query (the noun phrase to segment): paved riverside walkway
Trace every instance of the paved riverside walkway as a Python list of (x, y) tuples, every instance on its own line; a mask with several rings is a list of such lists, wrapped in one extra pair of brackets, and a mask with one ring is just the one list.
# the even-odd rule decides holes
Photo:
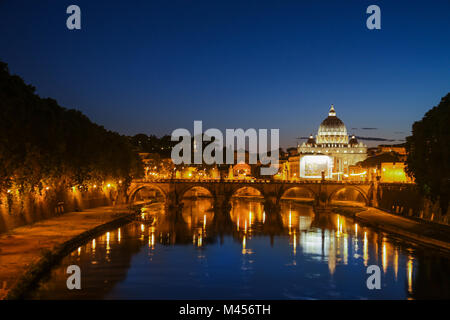
[(19, 278), (24, 275), (29, 266), (38, 261), (42, 256), (42, 252), (46, 249), (50, 250), (63, 243), (89, 230), (129, 214), (129, 211), (126, 206), (119, 206), (111, 207), (99, 207), (85, 210), (81, 212), (72, 212), (63, 214), (60, 216), (40, 221), (33, 224), (16, 228), (6, 233), (0, 235), (0, 300), (4, 298), (8, 292), (16, 283)]
[(377, 228), (392, 234), (398, 235), (423, 244), (432, 246), (441, 249), (450, 250), (450, 226), (440, 224), (417, 219), (408, 218), (388, 213), (378, 209), (369, 207), (367, 210), (361, 211), (354, 214), (354, 219), (371, 227)]

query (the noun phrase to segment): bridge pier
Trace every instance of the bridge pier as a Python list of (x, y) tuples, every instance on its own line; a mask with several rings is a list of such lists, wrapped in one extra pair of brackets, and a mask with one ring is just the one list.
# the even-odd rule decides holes
[(214, 197), (213, 207), (214, 213), (213, 224), (212, 222), (213, 228), (221, 232), (226, 231), (230, 231), (234, 229), (233, 224), (230, 213), (232, 206), (230, 202), (230, 198), (223, 194), (218, 194), (220, 195), (215, 194)]
[[(266, 215), (265, 222), (262, 227), (264, 232), (269, 233), (271, 236), (283, 233), (283, 228), (284, 230), (281, 214), (281, 207), (279, 203), (275, 203), (270, 200), (264, 202), (264, 211)], [(273, 238), (271, 238), (271, 244), (273, 244)]]
[(184, 226), (185, 222), (182, 215), (182, 208), (180, 207), (173, 207), (171, 208), (167, 208), (166, 211), (166, 218), (168, 222), (169, 220), (171, 224), (178, 225), (180, 224)]
[(377, 180), (372, 183), (370, 188), (369, 191), (369, 201), (368, 205), (372, 207), (378, 207), (379, 203), (378, 202), (379, 184), (379, 177), (377, 177)]
[(212, 224), (213, 229), (220, 233), (222, 233), (228, 231), (234, 230), (234, 225), (232, 219), (231, 221), (230, 211), (222, 210), (214, 210), (214, 215), (213, 219)]
[(327, 189), (327, 185), (322, 182), (319, 185), (318, 193), (316, 195), (313, 207), (315, 212), (322, 212), (327, 210), (329, 206), (330, 202), (329, 196), (329, 192)]
[(225, 195), (221, 194), (214, 196), (213, 206), (215, 212), (225, 212), (229, 213), (232, 207), (230, 202), (230, 198)]
[(270, 215), (279, 214), (281, 211), (281, 207), (279, 201), (279, 199), (274, 195), (266, 195), (264, 199), (264, 210), (266, 213), (266, 214), (270, 216)]
[(177, 192), (175, 191), (177, 190), (172, 190), (166, 195), (165, 202), (165, 206), (167, 210), (181, 210), (183, 207), (183, 203), (179, 197)]

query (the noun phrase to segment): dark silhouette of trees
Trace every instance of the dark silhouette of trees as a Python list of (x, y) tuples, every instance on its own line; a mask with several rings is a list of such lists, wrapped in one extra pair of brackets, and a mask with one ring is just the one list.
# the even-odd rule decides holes
[(401, 157), (396, 153), (394, 152), (390, 152), (388, 153), (384, 153), (377, 155), (371, 156), (362, 161), (358, 162), (358, 164), (365, 168), (367, 168), (380, 167), (383, 162), (397, 162), (401, 161)]
[(412, 129), (412, 136), (407, 137), (407, 148), (408, 152), (407, 165), (407, 172), (413, 176), (421, 191), (425, 196), (433, 201), (439, 201), (442, 213), (446, 214), (449, 202), (450, 194), (450, 92), (441, 101), (438, 106), (434, 107), (426, 113), (423, 119), (414, 123)]
[(35, 88), (27, 84), (18, 76), (10, 74), (6, 64), (0, 61), (0, 193), (12, 187), (23, 193), (49, 186), (70, 187), (75, 185), (100, 184), (104, 181), (120, 181), (124, 186), (134, 177), (138, 177), (143, 172), (141, 163), (138, 156), (134, 151), (126, 136), (122, 136), (92, 122), (78, 110), (69, 110), (59, 106), (55, 100), (49, 98), (44, 99), (35, 94)]
[(131, 144), (137, 152), (150, 153), (155, 153), (159, 154), (161, 158), (171, 158), (171, 152), (172, 148), (177, 142), (173, 142), (170, 135), (165, 135), (160, 138), (156, 137), (155, 135), (151, 135), (147, 136), (146, 134), (137, 134), (134, 136), (128, 138)]

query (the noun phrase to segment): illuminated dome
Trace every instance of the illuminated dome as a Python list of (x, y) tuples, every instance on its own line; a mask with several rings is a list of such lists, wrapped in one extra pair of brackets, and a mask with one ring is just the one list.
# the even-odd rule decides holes
[(333, 104), (331, 106), (328, 117), (322, 121), (319, 127), (318, 133), (316, 139), (316, 144), (348, 144), (348, 137), (347, 130), (343, 122), (337, 117)]

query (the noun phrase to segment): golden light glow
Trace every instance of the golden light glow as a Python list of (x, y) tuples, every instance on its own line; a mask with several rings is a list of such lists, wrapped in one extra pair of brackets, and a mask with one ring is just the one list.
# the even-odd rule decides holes
[(202, 234), (200, 233), (198, 237), (198, 242), (197, 243), (198, 247), (202, 247)]
[(358, 173), (351, 173), (350, 176), (357, 176), (366, 175), (367, 172), (365, 170), (364, 172)]
[(382, 258), (383, 272), (386, 273), (388, 265), (387, 251), (385, 239), (383, 239), (382, 252)]
[(358, 238), (356, 237), (354, 237), (354, 253), (355, 251), (354, 256), (355, 258), (359, 257), (358, 251), (359, 249), (358, 242)]
[(121, 230), (119, 227), (118, 232), (118, 241), (120, 244), (121, 238)]
[(296, 249), (297, 243), (297, 239), (295, 230), (294, 229), (293, 238), (293, 252), (295, 256), (296, 254)]
[(377, 263), (378, 263), (378, 255), (379, 251), (378, 242), (378, 235), (377, 233), (373, 233), (372, 235), (373, 239), (374, 249), (374, 257)]
[(149, 248), (152, 248), (153, 250), (155, 243), (155, 237), (154, 232), (151, 232), (151, 234), (149, 238)]
[(339, 238), (342, 232), (342, 225), (340, 220), (340, 216), (338, 214), (337, 219), (337, 229), (336, 236)]
[(397, 280), (398, 274), (398, 258), (399, 258), (398, 254), (398, 250), (399, 249), (395, 248), (394, 257), (394, 266), (395, 280)]
[(330, 274), (331, 275), (333, 275), (335, 271), (336, 265), (336, 253), (335, 242), (334, 237), (331, 237), (330, 240), (328, 254), (328, 266)]
[(407, 269), (408, 287), (408, 292), (411, 294), (413, 290), (412, 289), (413, 271), (413, 259), (410, 255), (407, 264)]
[(381, 181), (384, 182), (411, 182), (411, 178), (406, 174), (405, 169), (405, 164), (401, 162), (391, 163), (386, 162), (381, 164), (382, 169), (381, 174)]
[(289, 232), (290, 232), (292, 224), (292, 213), (290, 208), (289, 213), (289, 225), (288, 223), (289, 228)]
[(109, 254), (110, 248), (110, 232), (107, 232), (106, 237), (106, 244), (107, 254)]
[(364, 232), (363, 249), (363, 254), (364, 264), (367, 268), (369, 256), (368, 255), (368, 247), (367, 232)]
[(347, 265), (348, 263), (348, 235), (346, 234), (344, 234), (344, 253), (343, 251), (344, 264)]

